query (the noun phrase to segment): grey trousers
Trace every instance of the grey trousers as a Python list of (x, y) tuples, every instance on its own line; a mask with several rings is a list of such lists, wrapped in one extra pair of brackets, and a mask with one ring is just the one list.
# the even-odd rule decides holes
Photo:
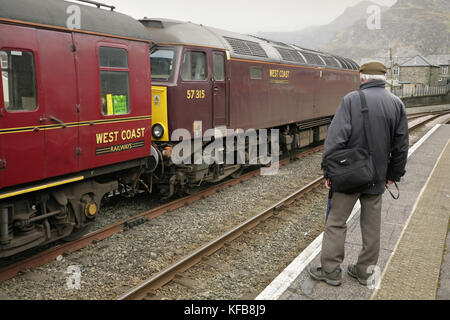
[(345, 241), (347, 229), (346, 221), (347, 221), (357, 200), (360, 199), (361, 207), (360, 222), (362, 237), (362, 249), (359, 255), (356, 265), (358, 274), (364, 277), (368, 276), (367, 269), (370, 266), (375, 266), (378, 260), (380, 248), (381, 210), (382, 202), (382, 195), (371, 195), (357, 194), (349, 195), (341, 193), (334, 193), (331, 202), (331, 207), (328, 219), (325, 225), (325, 229), (322, 244), (321, 262), (324, 272), (333, 272), (343, 262), (345, 254)]

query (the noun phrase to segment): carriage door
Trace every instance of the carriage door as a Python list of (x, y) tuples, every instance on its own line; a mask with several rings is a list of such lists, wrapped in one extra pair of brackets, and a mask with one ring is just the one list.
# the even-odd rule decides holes
[(72, 41), (72, 34), (66, 33), (43, 30), (38, 30), (38, 37), (40, 49), (41, 82), (45, 93), (44, 101), (45, 105), (45, 115), (42, 123), (48, 126), (45, 132), (45, 147), (46, 177), (53, 177), (78, 171), (78, 157), (77, 153), (78, 141), (78, 129), (77, 124), (78, 120), (77, 105), (77, 87), (75, 71), (74, 49)]
[(224, 52), (214, 51), (213, 54), (213, 67), (214, 71), (213, 86), (213, 125), (214, 127), (226, 125), (226, 99), (227, 95), (226, 76), (225, 60), (225, 56)]
[(3, 179), (1, 187), (5, 187), (42, 179), (45, 171), (44, 160), (45, 147), (44, 142), (45, 137), (40, 120), (44, 113), (44, 107), (41, 102), (43, 92), (39, 88), (39, 69), (36, 33), (34, 29), (16, 26), (0, 24), (0, 35), (1, 87), (0, 115), (1, 163), (0, 168)]

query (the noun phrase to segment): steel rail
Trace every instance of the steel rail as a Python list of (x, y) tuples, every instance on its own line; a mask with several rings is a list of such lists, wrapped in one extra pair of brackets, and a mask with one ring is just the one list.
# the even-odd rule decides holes
[[(220, 191), (248, 180), (260, 174), (260, 169), (256, 169), (241, 176), (221, 183), (196, 193), (176, 200), (128, 218), (103, 228), (90, 233), (77, 240), (58, 245), (33, 256), (17, 262), (0, 269), (0, 283), (14, 277), (23, 271), (38, 267), (51, 261), (61, 255), (70, 253), (83, 248), (91, 244), (108, 238), (124, 229), (157, 217), (169, 212), (190, 204), (207, 197)], [(297, 159), (324, 149), (323, 146), (317, 146), (296, 155)], [(284, 159), (279, 161), (280, 166), (288, 164), (291, 159)]]
[[(450, 114), (450, 111), (445, 111), (438, 114), (433, 115), (429, 118), (415, 124), (408, 128), (409, 130), (410, 131), (411, 131), (425, 124), (442, 116), (444, 116), (448, 114)], [(416, 119), (412, 119), (413, 122)], [(425, 117), (426, 115), (422, 116)]]
[(294, 202), (297, 199), (322, 184), (324, 176), (316, 179), (305, 186), (266, 209), (219, 237), (188, 255), (137, 286), (118, 298), (120, 300), (140, 300), (145, 298), (148, 293), (161, 287), (191, 267), (199, 262), (204, 258), (212, 254), (221, 248), (227, 243), (231, 242), (246, 232), (252, 229), (265, 220), (273, 215), (278, 211)]

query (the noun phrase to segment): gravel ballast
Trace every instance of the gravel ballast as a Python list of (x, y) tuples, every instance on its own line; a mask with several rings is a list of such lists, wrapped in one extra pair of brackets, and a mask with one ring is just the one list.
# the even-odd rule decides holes
[[(269, 205), (278, 201), (304, 185), (321, 176), (320, 165), (321, 153), (316, 153), (281, 167), (277, 175), (269, 176), (260, 176), (210, 196), (186, 207), (178, 209), (129, 230), (123, 231), (111, 237), (11, 279), (0, 284), (1, 299), (114, 299), (132, 287), (196, 249), (241, 223)], [(77, 267), (80, 271), (80, 289), (68, 289), (68, 283), (78, 284), (75, 282)], [(113, 215), (129, 214), (129, 210), (118, 202)], [(131, 204), (131, 210), (137, 210)], [(142, 209), (150, 204), (144, 204)]]

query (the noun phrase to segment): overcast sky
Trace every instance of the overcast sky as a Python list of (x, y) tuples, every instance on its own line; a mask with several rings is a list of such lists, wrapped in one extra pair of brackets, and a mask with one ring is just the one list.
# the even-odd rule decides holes
[[(356, 4), (364, 0), (228, 0), (224, 1), (212, 0), (165, 0), (161, 1), (151, 0), (96, 0), (96, 1), (116, 6), (116, 10), (140, 19), (146, 16), (150, 18), (168, 18), (185, 21), (189, 21), (240, 33), (254, 34), (259, 31), (295, 31), (310, 26), (327, 24), (344, 12), (345, 8)], [(371, 0), (377, 4), (389, 6), (394, 4), (397, 0)]]

